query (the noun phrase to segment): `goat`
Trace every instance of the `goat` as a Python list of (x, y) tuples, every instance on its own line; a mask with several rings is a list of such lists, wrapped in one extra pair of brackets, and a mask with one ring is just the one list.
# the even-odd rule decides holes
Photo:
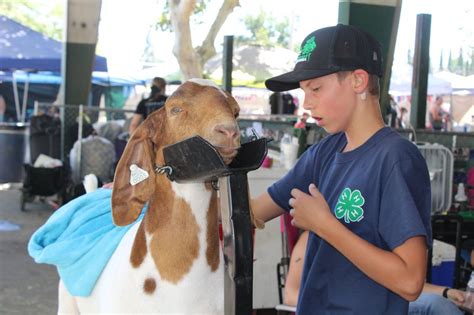
[[(237, 153), (240, 146), (240, 135), (236, 119), (240, 108), (232, 96), (206, 80), (193, 79), (181, 85), (168, 99), (163, 107), (150, 115), (132, 135), (118, 164), (114, 180), (112, 196), (112, 215), (115, 224), (121, 226), (132, 224), (138, 217), (144, 205), (148, 201), (148, 209), (143, 219), (128, 230), (100, 276), (90, 296), (86, 297), (73, 297), (60, 281), (59, 288), (59, 313), (147, 313), (170, 314), (224, 314), (224, 285), (223, 254), (219, 243), (217, 194), (208, 183), (191, 183), (181, 184), (169, 181), (165, 175), (156, 174), (154, 170), (156, 166), (164, 165), (163, 147), (196, 135), (203, 137), (217, 148), (225, 163), (230, 163)], [(130, 168), (134, 164), (148, 173), (148, 178), (134, 185), (130, 183)]]

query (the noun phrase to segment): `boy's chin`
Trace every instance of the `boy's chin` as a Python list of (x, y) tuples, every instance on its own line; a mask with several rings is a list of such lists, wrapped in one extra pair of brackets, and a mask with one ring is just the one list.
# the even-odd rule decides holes
[(325, 127), (321, 127), (327, 132), (325, 133), (331, 134), (329, 135), (336, 134), (344, 131), (340, 128), (331, 128), (327, 126), (323, 126)]

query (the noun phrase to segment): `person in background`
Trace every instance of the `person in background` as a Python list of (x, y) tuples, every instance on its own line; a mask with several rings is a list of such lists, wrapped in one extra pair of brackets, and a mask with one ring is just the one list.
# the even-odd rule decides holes
[[(464, 303), (465, 299), (465, 292), (456, 289), (425, 283), (423, 287), (423, 293), (414, 301), (409, 303), (408, 315), (462, 315), (463, 313), (458, 307)], [(303, 268), (305, 251), (307, 246), (308, 238), (308, 231), (304, 231), (298, 239), (291, 254), (288, 272), (285, 283), (284, 294), (284, 303), (289, 306), (296, 306), (301, 282), (301, 275)]]
[(407, 108), (403, 107), (401, 107), (400, 110), (400, 114), (398, 127), (401, 128), (409, 128), (410, 124), (410, 117), (409, 117)]
[(398, 105), (392, 95), (389, 95), (389, 105), (387, 111), (387, 118), (388, 126), (389, 126), (393, 128), (398, 127), (397, 125), (398, 119), (397, 120), (398, 110)]
[(284, 93), (276, 92), (271, 94), (269, 98), (269, 102), (271, 107), (271, 114), (280, 114), (293, 115), (297, 114), (297, 107), (295, 101), (293, 97), (290, 93)]
[(292, 306), (296, 306), (297, 304), (300, 285), (304, 262), (304, 258), (307, 245), (309, 232), (305, 230), (300, 236), (297, 241), (290, 256), (290, 260), (288, 272), (285, 282), (284, 292), (283, 299), (285, 305)]
[(435, 101), (431, 104), (429, 114), (429, 118), (430, 128), (433, 130), (437, 131), (446, 130), (446, 123), (449, 118), (449, 113), (446, 112), (442, 107), (443, 102), (443, 98), (440, 96), (435, 97)]
[(408, 302), (416, 299), (422, 291), (427, 268), (427, 250), (431, 245), (431, 196), (429, 175), (425, 160), (415, 145), (385, 125), (379, 104), (380, 89), (379, 78), (383, 76), (382, 50), (379, 42), (366, 32), (354, 26), (338, 24), (332, 27), (323, 28), (309, 34), (302, 43), (294, 71), (266, 80), (266, 87), (274, 92), (301, 88), (305, 94), (303, 106), (329, 135), (306, 150), (285, 176), (269, 187), (268, 191), (251, 200), (251, 208), (256, 219), (266, 222), (286, 212), (291, 213), (293, 225), (309, 232), (297, 308), (297, 314), (405, 314), (408, 310)]
[(129, 130), (130, 136), (140, 124), (144, 120), (145, 120), (149, 112), (147, 105), (151, 105), (154, 103), (163, 105), (167, 98), (165, 94), (166, 90), (166, 80), (160, 77), (155, 77), (153, 80), (149, 97), (140, 101), (137, 107), (130, 123)]

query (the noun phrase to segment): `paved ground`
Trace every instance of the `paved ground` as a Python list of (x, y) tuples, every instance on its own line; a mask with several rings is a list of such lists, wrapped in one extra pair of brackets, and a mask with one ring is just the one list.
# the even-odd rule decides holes
[[(31, 235), (38, 227), (42, 225), (53, 212), (52, 208), (48, 205), (37, 201), (27, 204), (25, 212), (20, 211), (20, 198), (21, 194), (19, 188), (12, 188), (8, 190), (0, 190), (0, 314), (39, 315), (55, 314), (57, 310), (57, 289), (58, 277), (55, 268), (49, 265), (36, 264), (27, 253), (27, 244)], [(20, 229), (16, 231), (4, 231), (12, 226), (9, 224), (19, 225)]]

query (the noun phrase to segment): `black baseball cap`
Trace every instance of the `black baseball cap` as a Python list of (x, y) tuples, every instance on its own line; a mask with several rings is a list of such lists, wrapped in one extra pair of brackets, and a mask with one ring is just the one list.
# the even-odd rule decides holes
[(304, 40), (301, 45), (300, 52), (293, 71), (266, 80), (265, 84), (268, 89), (274, 91), (285, 91), (298, 88), (300, 81), (311, 79), (342, 71), (349, 71), (358, 69), (362, 69), (381, 78), (383, 74), (382, 65), (382, 55), (380, 43), (368, 33), (354, 26), (339, 24), (338, 25), (317, 30), (309, 34)]

